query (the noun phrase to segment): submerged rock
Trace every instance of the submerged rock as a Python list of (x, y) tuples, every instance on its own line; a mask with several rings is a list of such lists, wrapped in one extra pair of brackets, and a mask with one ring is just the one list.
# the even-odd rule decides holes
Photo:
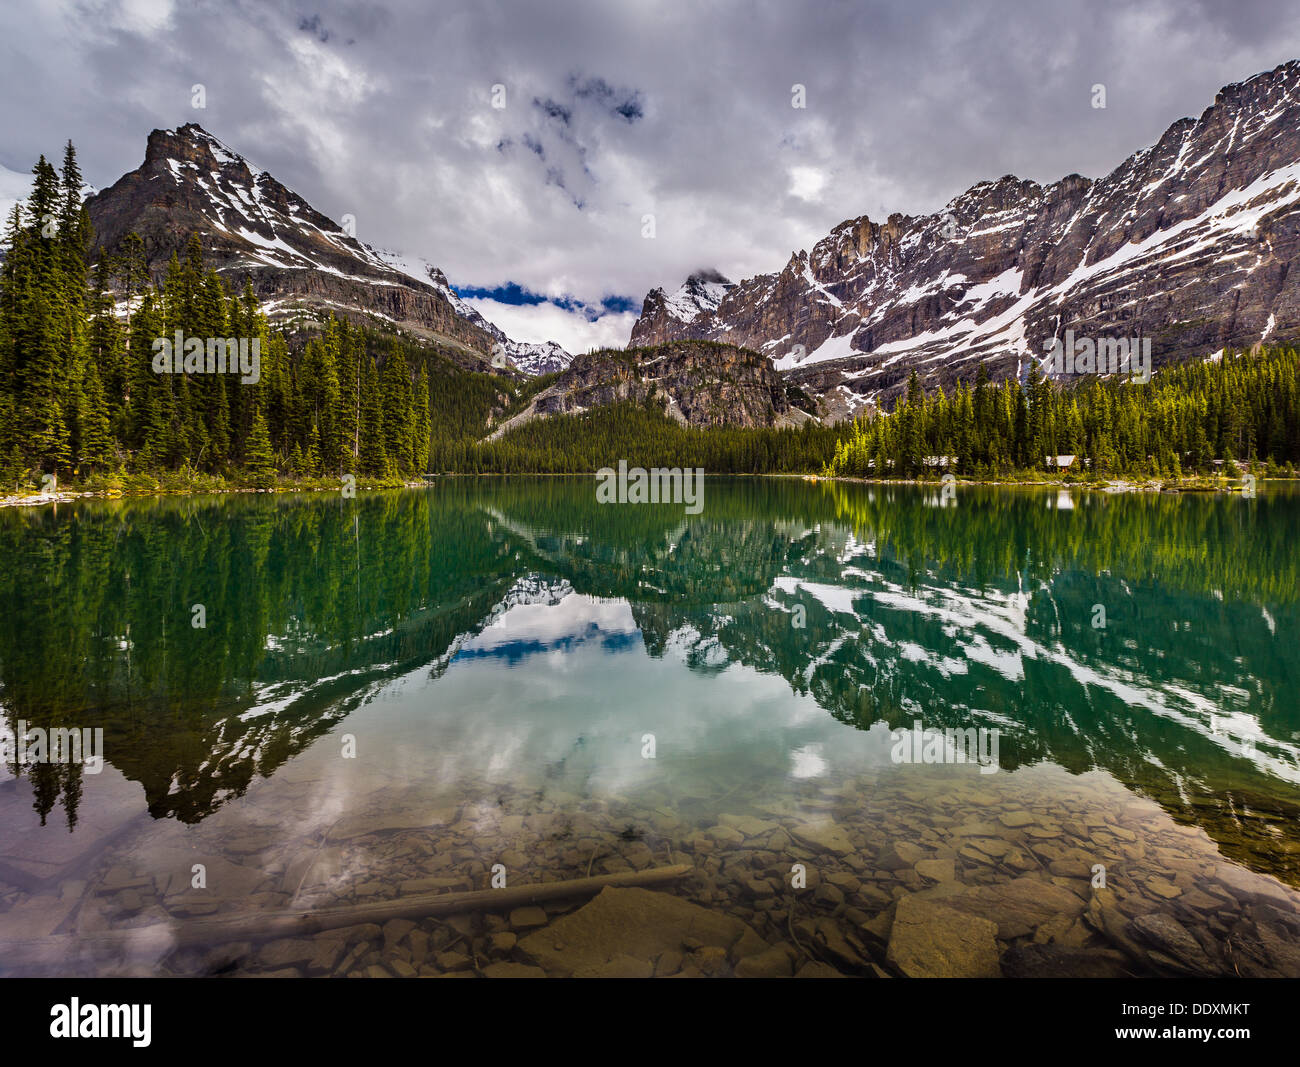
[(1043, 923), (1060, 919), (1072, 921), (1082, 915), (1086, 906), (1084, 901), (1073, 892), (1051, 882), (1031, 876), (1021, 876), (1008, 882), (992, 885), (966, 888), (962, 892), (944, 896), (944, 905), (986, 919), (996, 923), (999, 937), (1005, 940), (1026, 935)]
[(654, 973), (654, 965), (651, 961), (640, 959), (630, 955), (621, 955), (595, 968), (591, 973), (590, 977), (607, 978), (651, 978)]
[(909, 842), (903, 841), (896, 841), (886, 846), (877, 859), (877, 865), (883, 870), (892, 872), (911, 868), (926, 857), (927, 853), (919, 847)]
[(943, 883), (953, 881), (955, 877), (954, 860), (950, 859), (937, 859), (921, 860), (916, 863), (915, 868), (916, 872), (924, 878), (931, 881)]
[(619, 968), (630, 968), (624, 957), (652, 964), (666, 953), (678, 953), (688, 941), (698, 948), (704, 946), (722, 947), (724, 955), (742, 959), (765, 952), (769, 947), (747, 924), (729, 915), (717, 913), (665, 893), (636, 888), (607, 887), (584, 907), (519, 940), (518, 951), (553, 976), (596, 977), (617, 960)]
[(749, 816), (722, 814), (719, 818), (719, 824), (731, 827), (741, 833), (744, 838), (756, 837), (762, 834), (769, 834), (778, 828), (778, 824), (776, 823)]
[(846, 977), (830, 965), (813, 961), (804, 964), (795, 975), (796, 978), (842, 978)]
[(548, 921), (547, 914), (542, 908), (535, 906), (524, 906), (510, 911), (509, 921), (511, 929), (518, 932), (546, 925)]
[(899, 899), (891, 931), (887, 959), (906, 976), (915, 978), (1000, 977), (999, 950), (996, 940), (997, 926), (992, 921), (913, 895)]
[(779, 945), (762, 953), (742, 959), (735, 968), (735, 976), (741, 978), (785, 978), (793, 975), (793, 954), (787, 946)]
[(824, 852), (831, 852), (841, 856), (857, 851), (845, 831), (835, 822), (828, 820), (798, 824), (790, 829), (796, 839), (809, 846)]
[(1213, 974), (1216, 969), (1212, 961), (1189, 931), (1173, 918), (1162, 911), (1139, 915), (1128, 923), (1127, 931), (1131, 937), (1147, 945), (1171, 961), (1175, 969), (1203, 975)]

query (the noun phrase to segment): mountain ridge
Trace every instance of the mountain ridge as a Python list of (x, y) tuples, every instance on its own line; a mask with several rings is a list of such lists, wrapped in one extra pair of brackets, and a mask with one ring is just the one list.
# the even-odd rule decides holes
[[(896, 396), (915, 367), (930, 385), (950, 386), (985, 362), (993, 378), (1024, 374), (1031, 359), (1043, 361), (1046, 343), (1070, 327), (1079, 335), (1152, 337), (1156, 365), (1300, 335), (1300, 276), (1289, 268), (1300, 255), (1300, 59), (1223, 88), (1199, 118), (1179, 118), (1158, 139), (1097, 180), (1071, 174), (1045, 186), (1009, 175), (977, 183), (928, 216), (892, 215), (882, 223), (863, 216), (840, 222), (809, 251), (794, 252), (781, 270), (744, 279), (728, 289), (715, 306), (688, 317), (667, 313), (663, 289), (652, 290), (630, 337), (633, 346), (688, 338), (726, 341), (763, 351), (792, 382), (822, 399), (822, 414), (835, 419)], [(1232, 261), (1253, 258), (1248, 269)]]

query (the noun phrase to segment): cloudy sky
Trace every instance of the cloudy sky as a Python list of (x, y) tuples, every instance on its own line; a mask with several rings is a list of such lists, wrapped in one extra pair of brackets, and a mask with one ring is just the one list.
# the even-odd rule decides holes
[[(675, 288), (692, 270), (713, 266), (734, 279), (775, 269), (845, 218), (934, 211), (974, 182), (1010, 173), (1047, 183), (1073, 171), (1099, 177), (1184, 115), (1199, 115), (1221, 87), (1300, 56), (1300, 24), (1293, 0), (1086, 0), (943, 0), (783, 2), (492, 0), (6, 0), (0, 12), (0, 166), (26, 173), (40, 152), (56, 157), (68, 137), (77, 145), (88, 182), (102, 188), (141, 162), (148, 131), (195, 121), (336, 219), (350, 212), (363, 241), (432, 260), (512, 337), (558, 340), (572, 351), (625, 342), (641, 300), (652, 286)], [(1096, 84), (1106, 86), (1106, 109), (1091, 106)], [(206, 108), (193, 108), (193, 85), (205, 86)], [(793, 86), (804, 86), (806, 107), (794, 108)]]

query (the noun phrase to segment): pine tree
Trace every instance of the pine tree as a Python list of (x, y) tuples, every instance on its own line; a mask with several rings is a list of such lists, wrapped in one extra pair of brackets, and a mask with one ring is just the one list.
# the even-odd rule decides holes
[(429, 469), (430, 438), (432, 429), (429, 408), (429, 385), (427, 373), (422, 366), (417, 374), (413, 392), (414, 470), (415, 474), (425, 474)]
[(338, 451), (337, 457), (326, 451), (322, 452), (322, 465), (325, 471), (339, 474), (359, 472), (361, 374), (360, 361), (363, 351), (361, 340), (344, 320), (339, 325), (340, 336), (339, 349), (339, 397), (337, 427)]
[(83, 468), (90, 470), (103, 470), (111, 464), (114, 451), (107, 404), (96, 365), (93, 361), (88, 364), (81, 408), (78, 414), (78, 424), (82, 428), (81, 445), (78, 461)]
[(275, 471), (275, 462), (266, 419), (259, 406), (254, 410), (250, 432), (246, 448), (245, 467), (256, 479), (262, 480), (273, 479)]
[(413, 467), (413, 441), (411, 385), (404, 353), (398, 345), (392, 345), (384, 365), (381, 393), (383, 448), (391, 473), (408, 474)]
[(361, 414), (360, 441), (358, 464), (360, 471), (369, 474), (384, 474), (387, 467), (383, 430), (383, 411), (377, 374), (374, 361), (367, 353), (361, 356), (360, 407)]
[(161, 315), (152, 293), (146, 292), (131, 323), (127, 369), (128, 392), (121, 417), (123, 438), (129, 448), (142, 450), (152, 429), (154, 452), (144, 458), (145, 469), (153, 469), (160, 460), (159, 450), (163, 449), (164, 426), (169, 422), (170, 375), (154, 373), (152, 362), (153, 342), (163, 335)]

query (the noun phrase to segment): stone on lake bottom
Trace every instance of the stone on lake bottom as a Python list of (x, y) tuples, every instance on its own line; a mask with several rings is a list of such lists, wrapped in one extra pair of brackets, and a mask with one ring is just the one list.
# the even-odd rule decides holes
[(886, 871), (898, 871), (913, 867), (926, 857), (926, 852), (918, 846), (906, 841), (897, 841), (891, 843), (884, 848), (877, 861), (880, 868)]
[(807, 845), (822, 851), (843, 855), (856, 851), (855, 847), (843, 829), (837, 824), (831, 821), (820, 821), (795, 825), (791, 831), (795, 838)]
[(1162, 912), (1154, 912), (1137, 916), (1128, 923), (1127, 931), (1130, 936), (1170, 958), (1176, 969), (1201, 974), (1212, 974), (1216, 969), (1213, 963), (1191, 933), (1172, 917)]
[(918, 861), (914, 868), (919, 875), (931, 881), (938, 882), (952, 882), (955, 877), (954, 861), (950, 859), (931, 859)]
[(1086, 906), (1084, 900), (1069, 890), (1040, 878), (1021, 876), (1010, 881), (986, 886), (964, 888), (961, 892), (945, 896), (944, 905), (989, 920), (997, 925), (999, 937), (1005, 940), (1030, 934), (1039, 925), (1057, 919), (1074, 920), (1083, 914)]
[(1125, 955), (1113, 949), (1086, 950), (1051, 944), (1031, 944), (1012, 947), (1002, 956), (1002, 969), (1005, 977), (1034, 979), (1049, 978), (1108, 978), (1131, 977)]
[(516, 931), (530, 930), (547, 924), (548, 920), (546, 913), (542, 908), (535, 906), (526, 906), (514, 909), (510, 913), (509, 920), (511, 928)]
[(281, 968), (306, 964), (315, 959), (318, 951), (317, 942), (307, 938), (291, 938), (272, 941), (262, 946), (257, 955), (257, 963), (261, 968)]
[(648, 960), (639, 959), (629, 955), (620, 955), (593, 970), (590, 977), (605, 978), (649, 978), (653, 976), (654, 970), (654, 964)]
[(436, 954), (435, 959), (437, 966), (446, 972), (463, 970), (472, 967), (472, 961), (468, 955), (461, 952), (447, 951)]
[(739, 978), (789, 978), (793, 972), (793, 962), (788, 949), (783, 946), (776, 946), (760, 954), (744, 958), (736, 965), (735, 976)]
[(699, 945), (724, 946), (741, 958), (763, 953), (769, 946), (747, 924), (729, 915), (718, 913), (666, 893), (637, 888), (606, 887), (583, 907), (554, 921), (548, 928), (531, 933), (519, 941), (518, 950), (551, 975), (595, 977), (617, 960), (619, 967), (630, 967), (622, 958), (627, 956), (637, 961), (653, 961), (670, 952), (678, 953), (689, 939)]
[(1001, 976), (996, 923), (916, 896), (905, 896), (898, 902), (886, 958), (907, 977), (921, 978), (930, 977), (946, 978), (963, 977), (992, 978)]

